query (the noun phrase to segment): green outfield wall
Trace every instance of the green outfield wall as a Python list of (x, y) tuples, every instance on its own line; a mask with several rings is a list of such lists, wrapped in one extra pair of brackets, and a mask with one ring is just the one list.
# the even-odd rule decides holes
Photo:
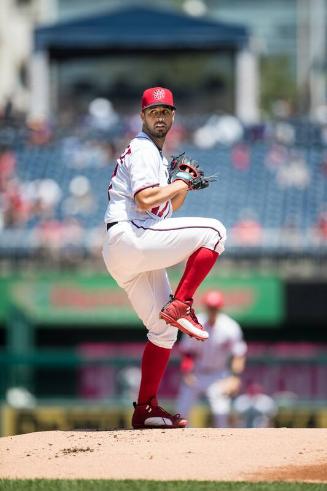
[[(21, 310), (34, 324), (49, 324), (64, 325), (75, 324), (79, 326), (92, 324), (108, 326), (108, 325), (127, 326), (136, 325), (140, 322), (133, 311), (125, 294), (108, 275), (94, 274), (86, 276), (77, 274), (41, 273), (30, 276), (11, 276), (0, 278), (0, 322), (5, 323), (13, 308)], [(283, 321), (285, 315), (285, 299), (283, 282), (277, 277), (271, 275), (267, 276), (251, 274), (240, 277), (222, 277), (214, 273), (202, 285), (197, 296), (196, 301), (199, 307), (201, 294), (210, 289), (219, 289), (223, 291), (225, 299), (225, 310), (244, 325), (254, 325), (277, 326)], [(177, 284), (180, 273), (172, 273), (171, 282), (173, 286)]]

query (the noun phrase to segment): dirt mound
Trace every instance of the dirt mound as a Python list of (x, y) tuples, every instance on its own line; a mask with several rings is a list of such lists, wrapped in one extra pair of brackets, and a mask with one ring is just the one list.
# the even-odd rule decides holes
[(327, 482), (327, 429), (284, 429), (195, 429), (97, 432), (91, 431), (57, 431), (43, 432), (0, 438), (0, 478), (44, 478), (115, 479), (198, 480), (255, 481), (294, 480), (312, 482)]

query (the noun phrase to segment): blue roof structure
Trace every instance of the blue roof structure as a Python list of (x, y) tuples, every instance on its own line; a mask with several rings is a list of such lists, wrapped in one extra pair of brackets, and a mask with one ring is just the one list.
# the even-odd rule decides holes
[(235, 50), (247, 43), (249, 36), (247, 28), (241, 25), (217, 22), (207, 18), (196, 18), (170, 10), (140, 7), (129, 7), (92, 16), (61, 22), (51, 25), (38, 27), (34, 34), (34, 46), (36, 50), (47, 50), (54, 56), (64, 55), (66, 57), (80, 56), (82, 54), (98, 54), (125, 50), (138, 51), (169, 50), (209, 50), (228, 49)]

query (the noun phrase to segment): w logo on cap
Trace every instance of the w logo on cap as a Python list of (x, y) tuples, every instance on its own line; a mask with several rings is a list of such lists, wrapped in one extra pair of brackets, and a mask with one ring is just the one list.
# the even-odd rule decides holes
[(160, 87), (154, 87), (146, 89), (143, 94), (142, 99), (142, 110), (151, 106), (164, 105), (169, 106), (175, 110), (175, 107), (172, 93), (169, 89), (165, 88), (158, 86)]
[(165, 93), (164, 89), (160, 89), (162, 88), (159, 89), (155, 89), (153, 93), (153, 98), (156, 100), (161, 100), (165, 98)]

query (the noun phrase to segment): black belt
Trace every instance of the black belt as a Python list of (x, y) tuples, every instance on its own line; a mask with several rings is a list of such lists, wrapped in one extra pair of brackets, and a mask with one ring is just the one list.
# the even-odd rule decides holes
[(107, 231), (112, 227), (118, 223), (117, 221), (115, 222), (107, 223), (106, 225)]

